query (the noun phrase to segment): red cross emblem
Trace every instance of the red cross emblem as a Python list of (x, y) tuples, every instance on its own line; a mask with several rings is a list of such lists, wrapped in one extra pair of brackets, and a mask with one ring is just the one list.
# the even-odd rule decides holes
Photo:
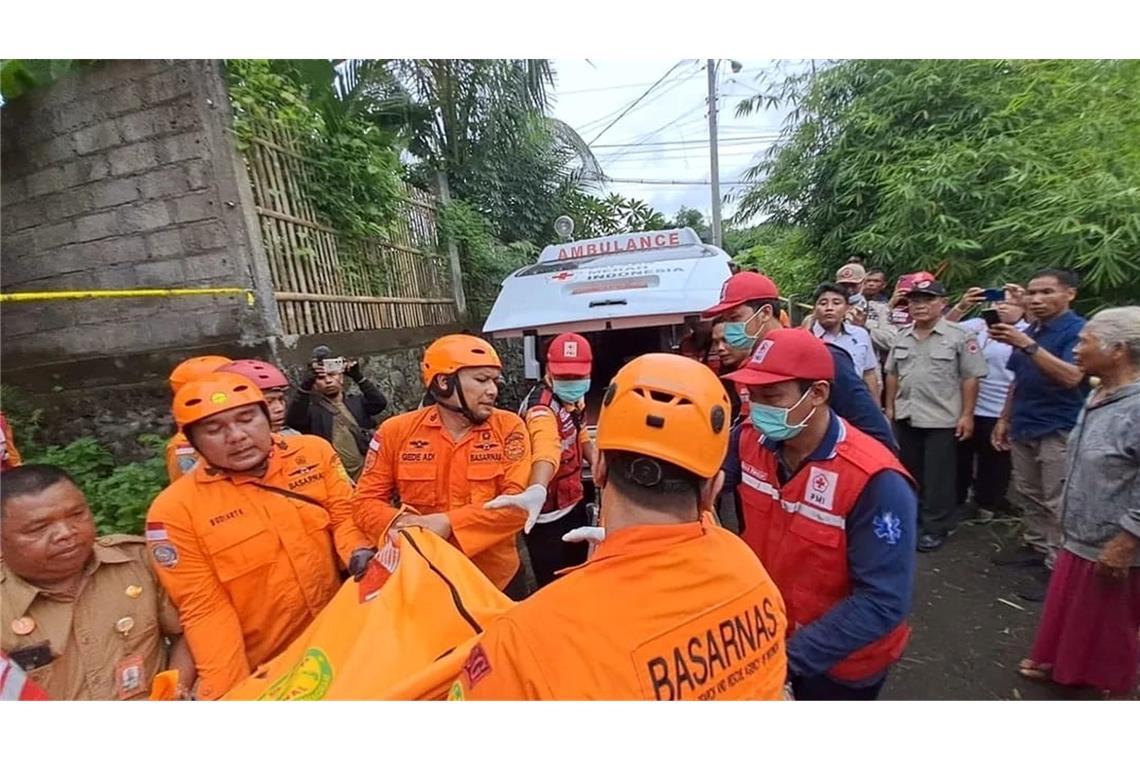
[(813, 488), (818, 491), (822, 491), (827, 488), (828, 482), (826, 478), (821, 475), (815, 478), (813, 482)]
[(567, 271), (563, 271), (558, 274), (551, 277), (552, 280), (561, 281), (569, 279), (573, 277), (573, 272)]

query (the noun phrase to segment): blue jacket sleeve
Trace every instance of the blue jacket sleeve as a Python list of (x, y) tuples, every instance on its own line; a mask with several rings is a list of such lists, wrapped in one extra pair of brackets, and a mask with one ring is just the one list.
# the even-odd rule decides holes
[(860, 374), (856, 372), (851, 356), (843, 349), (833, 344), (826, 344), (832, 355), (835, 373), (830, 402), (831, 408), (839, 415), (853, 424), (856, 428), (880, 441), (893, 452), (897, 454), (898, 448), (889, 424), (879, 405), (872, 397)]
[(902, 622), (910, 611), (915, 569), (917, 502), (914, 490), (901, 475), (893, 471), (883, 471), (869, 481), (847, 518), (847, 559), (852, 588), (851, 594), (814, 622), (796, 631), (788, 641), (789, 671), (795, 675), (811, 676), (825, 673), (852, 653), (887, 634)]
[(742, 471), (739, 454), (739, 443), (742, 425), (737, 424), (731, 429), (728, 450), (722, 468), (725, 474), (725, 481), (721, 492), (728, 493), (735, 493), (736, 488), (740, 485)]

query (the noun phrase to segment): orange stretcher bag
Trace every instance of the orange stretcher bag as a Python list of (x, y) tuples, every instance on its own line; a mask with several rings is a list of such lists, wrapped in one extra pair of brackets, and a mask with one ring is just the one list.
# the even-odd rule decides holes
[(486, 624), (514, 605), (472, 562), (457, 549), (427, 530), (412, 528), (399, 531), (396, 541), (385, 545), (370, 564), (361, 581), (348, 580), (314, 621), (288, 648), (222, 697), (231, 700), (387, 700), (444, 698)]

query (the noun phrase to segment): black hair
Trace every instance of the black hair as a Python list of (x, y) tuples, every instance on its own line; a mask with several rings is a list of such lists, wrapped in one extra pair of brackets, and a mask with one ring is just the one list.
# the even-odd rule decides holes
[(757, 312), (765, 306), (770, 306), (774, 318), (778, 318), (780, 314), (781, 302), (777, 299), (755, 299), (743, 303)]
[(78, 487), (76, 481), (66, 470), (51, 464), (28, 464), (0, 473), (0, 508), (6, 505), (9, 499), (38, 494), (61, 482), (67, 482)]
[(884, 269), (876, 267), (866, 269), (865, 275), (869, 277), (870, 275), (875, 274), (882, 274), (886, 279), (886, 273)]
[(817, 301), (823, 295), (827, 293), (833, 293), (842, 297), (845, 301), (849, 296), (848, 292), (839, 284), (831, 282), (824, 282), (817, 287), (814, 292), (811, 299), (813, 303)]
[(1080, 281), (1080, 276), (1075, 272), (1071, 270), (1058, 268), (1045, 268), (1032, 275), (1031, 280), (1043, 277), (1053, 277), (1061, 284), (1069, 288), (1075, 289), (1079, 287)]
[(605, 450), (607, 466), (607, 482), (625, 497), (641, 505), (668, 512), (682, 512), (695, 506), (704, 480), (694, 473), (671, 463), (640, 453), (618, 450)]

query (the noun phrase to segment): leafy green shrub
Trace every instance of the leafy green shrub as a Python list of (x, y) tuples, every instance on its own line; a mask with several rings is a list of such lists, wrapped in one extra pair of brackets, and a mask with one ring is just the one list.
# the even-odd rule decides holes
[(141, 461), (117, 465), (111, 453), (92, 437), (81, 437), (64, 446), (51, 446), (28, 461), (61, 467), (71, 475), (85, 494), (93, 512), (99, 534), (120, 533), (141, 534), (150, 503), (167, 484), (167, 478), (163, 453), (164, 440), (154, 435), (141, 435), (138, 440), (152, 455)]
[(489, 312), (499, 292), (502, 281), (516, 269), (535, 262), (538, 253), (533, 245), (523, 242), (505, 244), (494, 237), (489, 224), (481, 214), (463, 201), (453, 201), (442, 210), (439, 217), (441, 236), (454, 241), (459, 248), (464, 288), (471, 318), (481, 323)]

